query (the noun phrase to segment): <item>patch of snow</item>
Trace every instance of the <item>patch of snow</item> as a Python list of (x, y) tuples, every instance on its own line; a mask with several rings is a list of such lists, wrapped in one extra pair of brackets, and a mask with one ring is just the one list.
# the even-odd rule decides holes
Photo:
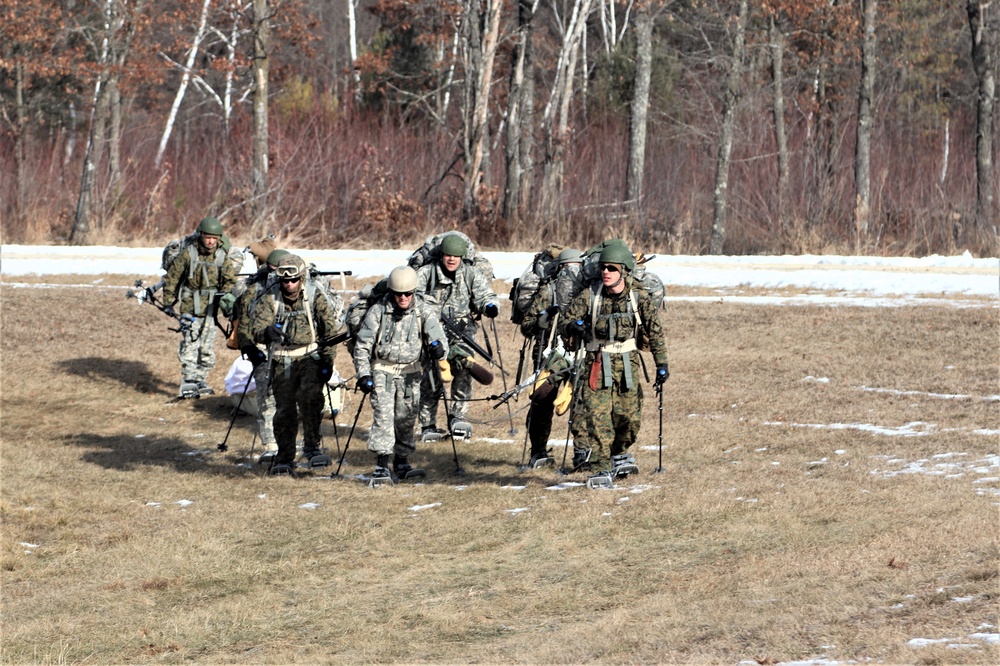
[(437, 507), (442, 506), (442, 502), (438, 502), (434, 503), (422, 505), (410, 506), (408, 510), (415, 512)]

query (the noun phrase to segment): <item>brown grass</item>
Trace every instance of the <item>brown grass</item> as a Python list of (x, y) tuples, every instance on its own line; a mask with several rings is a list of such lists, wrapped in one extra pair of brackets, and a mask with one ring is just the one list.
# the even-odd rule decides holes
[[(214, 450), (229, 424), (229, 400), (222, 396), (168, 406), (177, 383), (176, 339), (160, 314), (122, 298), (128, 278), (105, 275), (104, 288), (2, 288), (2, 442), (2, 662), (7, 663), (728, 663), (819, 658), (897, 663), (998, 663), (997, 646), (966, 638), (985, 623), (997, 624), (998, 564), (996, 436), (972, 432), (1000, 427), (996, 402), (980, 399), (998, 392), (997, 309), (772, 307), (676, 302), (667, 310), (672, 373), (663, 406), (665, 474), (651, 474), (657, 463), (657, 404), (649, 391), (638, 455), (642, 472), (611, 491), (553, 490), (561, 479), (551, 470), (519, 474), (525, 400), (513, 404), (518, 435), (509, 437), (506, 410), (475, 402), (476, 440), (458, 445), (465, 477), (454, 477), (450, 443), (419, 445), (418, 461), (429, 470), (427, 483), (374, 490), (350, 479), (265, 477), (244, 463), (253, 427), (248, 416), (237, 419), (226, 454)], [(366, 406), (344, 465), (347, 476), (370, 471), (373, 460), (362, 439), (371, 418)], [(811, 424), (869, 424), (895, 428), (920, 420), (927, 436), (887, 436), (860, 430), (805, 427)], [(945, 474), (885, 474), (919, 462), (959, 465)], [(505, 321), (500, 326), (505, 361), (514, 366), (519, 342)], [(951, 638), (972, 648), (909, 647), (913, 638)], [(212, 384), (219, 387), (232, 356), (221, 348)], [(353, 395), (340, 422), (342, 445), (358, 403)], [(906, 396), (860, 390), (861, 386), (924, 392)], [(967, 399), (936, 399), (927, 393), (965, 394)], [(554, 438), (565, 434), (565, 419), (556, 420)], [(335, 448), (331, 425), (326, 423), (326, 445)], [(352, 374), (343, 351), (337, 367)], [(500, 380), (478, 395), (501, 392)]]

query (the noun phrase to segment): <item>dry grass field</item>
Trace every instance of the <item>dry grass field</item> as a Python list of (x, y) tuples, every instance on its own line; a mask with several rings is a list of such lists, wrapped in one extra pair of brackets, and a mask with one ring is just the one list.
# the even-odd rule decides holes
[[(777, 307), (674, 301), (665, 312), (673, 371), (662, 403), (664, 473), (652, 474), (658, 463), (658, 403), (648, 390), (637, 454), (641, 472), (608, 490), (588, 491), (550, 469), (520, 473), (526, 400), (512, 404), (518, 434), (510, 436), (506, 408), (474, 403), (475, 438), (457, 447), (465, 476), (455, 477), (450, 442), (419, 445), (416, 460), (429, 471), (426, 482), (372, 490), (354, 478), (374, 466), (364, 440), (371, 414), (365, 407), (339, 479), (319, 473), (271, 479), (248, 462), (252, 419), (237, 417), (225, 454), (216, 450), (232, 414), (227, 396), (166, 405), (177, 386), (176, 337), (156, 310), (123, 299), (126, 276), (104, 276), (101, 286), (90, 276), (49, 279), (67, 285), (47, 288), (0, 286), (2, 370), (1, 494), (2, 663), (164, 664), (169, 663), (774, 663), (791, 661), (947, 664), (998, 664), (998, 506), (1000, 502), (998, 316), (995, 300), (980, 307)], [(503, 357), (513, 367), (520, 344), (501, 314)], [(232, 356), (221, 344), (212, 384), (220, 388)], [(342, 445), (359, 402), (353, 394), (339, 422)], [(325, 423), (326, 445), (336, 452), (332, 423)], [(349, 376), (349, 358), (341, 351), (337, 367)], [(564, 418), (556, 420), (553, 437), (565, 436)], [(499, 380), (478, 395), (501, 392)]]

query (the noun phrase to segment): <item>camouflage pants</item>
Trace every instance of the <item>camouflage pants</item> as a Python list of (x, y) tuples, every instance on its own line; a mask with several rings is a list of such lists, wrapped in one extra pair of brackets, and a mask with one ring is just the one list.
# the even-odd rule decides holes
[(181, 365), (182, 381), (205, 382), (209, 373), (215, 364), (215, 350), (216, 328), (213, 321), (205, 317), (194, 318), (190, 328), (183, 332), (178, 351), (178, 358)]
[(322, 447), (321, 431), (320, 431), (324, 401), (324, 381), (320, 373), (321, 365), (320, 361), (309, 356), (292, 359), (275, 358), (271, 387), (275, 402), (274, 431), (279, 451), (274, 461), (279, 464), (287, 464), (294, 461), (298, 428), (301, 420), (305, 451)]
[(593, 355), (588, 355), (583, 368), (584, 373), (578, 384), (579, 395), (575, 408), (572, 429), (575, 450), (591, 450), (590, 462), (594, 470), (610, 469), (610, 456), (626, 452), (637, 439), (640, 427), (643, 397), (642, 389), (638, 381), (640, 370), (637, 363), (633, 364), (633, 376), (636, 380), (632, 389), (626, 389), (622, 362), (619, 357), (614, 359), (612, 367), (613, 380), (611, 387), (604, 387), (603, 376), (599, 377), (597, 390), (591, 388), (588, 379)]
[(273, 424), (275, 412), (275, 400), (269, 381), (267, 363), (262, 363), (254, 369), (253, 375), (256, 387), (257, 414), (256, 421), (258, 433), (265, 450), (276, 450), (277, 447)]
[[(469, 401), (472, 397), (472, 377), (463, 362), (453, 358), (451, 362), (451, 370), (453, 377), (450, 394), (449, 412), (452, 419), (463, 419), (469, 410)], [(425, 366), (420, 387), (420, 402), (419, 419), (422, 428), (436, 426), (436, 418), (440, 396), (440, 390), (437, 386), (438, 380), (433, 368)], [(433, 385), (431, 378), (433, 374)]]
[(421, 373), (393, 374), (376, 370), (373, 375), (374, 389), (370, 396), (371, 405), (373, 413), (373, 424), (369, 434), (368, 450), (381, 455), (395, 454), (401, 458), (408, 458), (414, 451), (414, 428), (420, 403)]

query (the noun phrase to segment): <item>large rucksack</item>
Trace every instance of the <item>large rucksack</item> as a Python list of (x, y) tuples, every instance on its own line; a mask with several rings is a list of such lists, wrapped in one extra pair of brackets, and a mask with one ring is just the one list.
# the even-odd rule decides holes
[(178, 255), (180, 255), (181, 251), (195, 244), (199, 237), (199, 231), (194, 232), (181, 238), (174, 239), (167, 243), (162, 252), (161, 259), (161, 269), (167, 272)]
[(510, 295), (510, 299), (512, 306), (511, 321), (515, 324), (521, 324), (527, 311), (541, 286), (552, 281), (559, 271), (558, 256), (563, 249), (562, 245), (552, 243), (541, 251), (535, 254), (531, 265), (527, 267), (520, 277), (514, 279)]
[(441, 255), (440, 244), (446, 236), (453, 234), (460, 236), (467, 244), (468, 250), (463, 262), (479, 270), (489, 283), (493, 281), (494, 275), (492, 264), (481, 254), (477, 251), (475, 245), (467, 235), (458, 231), (447, 231), (428, 238), (423, 245), (411, 254), (407, 262), (409, 266), (416, 270), (423, 266), (440, 259)]
[(354, 301), (343, 311), (344, 324), (350, 333), (346, 346), (349, 353), (353, 356), (356, 337), (367, 313), (371, 306), (388, 293), (388, 278), (383, 278), (374, 285), (368, 283), (362, 287)]
[[(599, 258), (602, 251), (609, 243), (622, 243), (617, 238), (609, 241), (605, 241), (590, 248), (583, 253), (584, 260), (578, 275), (570, 289), (570, 300), (587, 286), (601, 279)], [(658, 307), (662, 307), (665, 293), (665, 287), (659, 276), (652, 272), (647, 270), (644, 264), (652, 258), (639, 253), (636, 258), (635, 267), (632, 272), (633, 281), (647, 292), (653, 301)]]

